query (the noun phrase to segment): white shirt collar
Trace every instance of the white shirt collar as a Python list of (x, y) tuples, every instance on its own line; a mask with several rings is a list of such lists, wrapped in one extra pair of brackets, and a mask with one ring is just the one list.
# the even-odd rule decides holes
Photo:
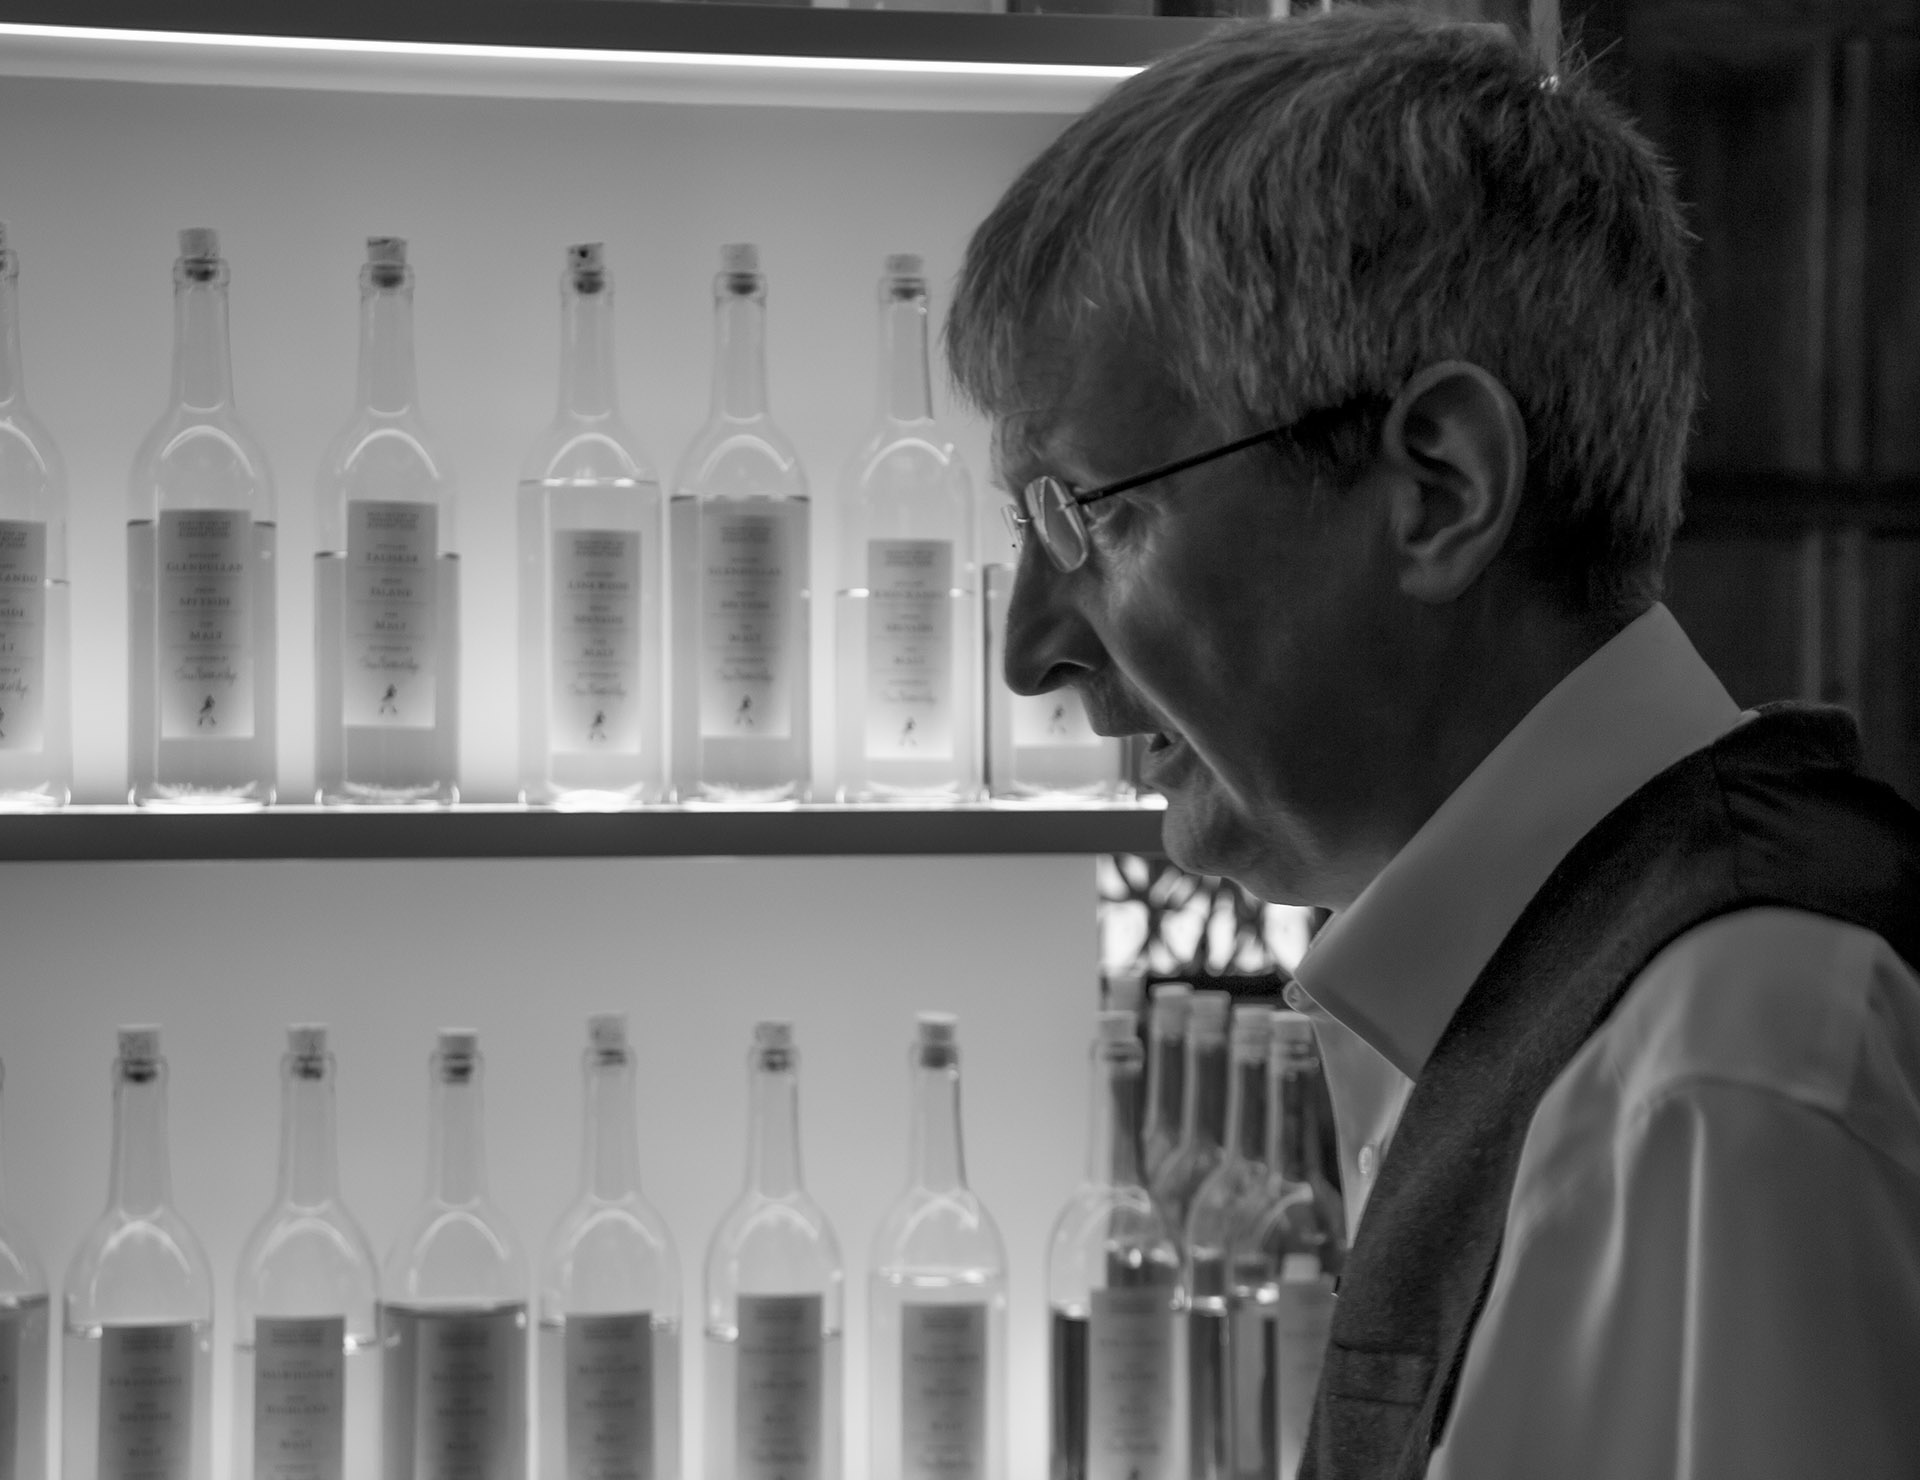
[(1712, 742), (1740, 722), (1742, 713), (1665, 607), (1657, 603), (1602, 646), (1551, 690), (1480, 763), (1356, 899), (1324, 928), (1295, 972), (1306, 993), (1411, 1078), (1417, 1078), (1448, 1021), (1525, 907), (1573, 845), (1633, 792), (1684, 756)]

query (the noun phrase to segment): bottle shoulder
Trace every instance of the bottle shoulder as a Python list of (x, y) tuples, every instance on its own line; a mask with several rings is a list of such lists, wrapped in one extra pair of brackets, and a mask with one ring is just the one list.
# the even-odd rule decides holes
[(85, 1325), (104, 1320), (177, 1319), (209, 1319), (212, 1309), (211, 1265), (197, 1236), (175, 1209), (166, 1207), (137, 1215), (111, 1208), (91, 1225), (74, 1252), (64, 1285), (69, 1318)]
[(940, 1191), (913, 1187), (893, 1203), (873, 1236), (870, 1263), (871, 1269), (910, 1269), (920, 1265), (946, 1267), (959, 1265), (1005, 1271), (1007, 1264), (1005, 1245), (997, 1224), (979, 1198), (965, 1187)]
[(275, 484), (266, 451), (231, 412), (175, 407), (160, 419), (142, 441), (133, 461), (130, 490), (135, 518), (172, 509), (248, 508), (256, 518), (271, 518)]
[(47, 1294), (49, 1288), (45, 1269), (21, 1230), (0, 1214), (0, 1300), (21, 1298)]
[(658, 484), (658, 470), (636, 434), (616, 417), (588, 419), (564, 413), (537, 436), (521, 463), (520, 482), (529, 483), (628, 482), (638, 484)]
[(529, 1270), (525, 1249), (503, 1214), (489, 1203), (482, 1202), (455, 1207), (430, 1203), (417, 1211), (394, 1245), (383, 1272), (382, 1287), (387, 1299), (400, 1301), (460, 1298), (483, 1295), (524, 1295)]
[(808, 498), (808, 480), (796, 449), (783, 431), (768, 417), (741, 419), (720, 417), (711, 419), (693, 438), (677, 465), (673, 480), (674, 493), (711, 498)]
[(378, 415), (362, 410), (334, 438), (322, 460), (318, 481), (322, 498), (371, 499), (393, 502), (439, 503), (452, 499), (454, 479), (430, 432), (415, 415), (392, 416)]
[(21, 517), (51, 520), (67, 516), (67, 466), (58, 446), (43, 424), (17, 399), (6, 410), (0, 410), (0, 518)]

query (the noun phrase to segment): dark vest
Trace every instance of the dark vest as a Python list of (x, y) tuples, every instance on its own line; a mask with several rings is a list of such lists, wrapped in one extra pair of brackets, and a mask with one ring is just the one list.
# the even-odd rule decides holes
[(1669, 768), (1622, 803), (1575, 846), (1530, 902), (1451, 1018), (1409, 1098), (1345, 1268), (1299, 1480), (1420, 1480), (1446, 1422), (1471, 1333), (1489, 1293), (1524, 1136), (1545, 1092), (1654, 956), (1685, 931), (1748, 906), (1788, 906), (1861, 926), (1883, 936), (1906, 962), (1920, 970), (1920, 815), (1884, 785), (1859, 776), (1857, 731), (1845, 712), (1779, 704)]

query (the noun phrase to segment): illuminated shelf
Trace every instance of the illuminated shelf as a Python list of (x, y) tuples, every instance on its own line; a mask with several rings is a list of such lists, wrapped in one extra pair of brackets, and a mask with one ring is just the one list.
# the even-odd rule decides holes
[(1220, 21), (1169, 18), (921, 12), (626, 0), (325, 0), (310, 6), (267, 6), (252, 0), (200, 0), (184, 6), (147, 0), (0, 0), (0, 75), (413, 93), (968, 111), (1079, 112), (1120, 79), (1162, 54), (1203, 36)]
[(735, 810), (662, 808), (613, 813), (560, 813), (509, 806), (461, 806), (448, 811), (279, 807), (252, 813), (148, 812), (126, 807), (75, 807), (60, 813), (0, 816), (0, 862), (68, 862), (293, 859), (1055, 854), (1159, 853), (1163, 806), (1119, 804), (1072, 809), (986, 805), (927, 810), (885, 807), (823, 806)]

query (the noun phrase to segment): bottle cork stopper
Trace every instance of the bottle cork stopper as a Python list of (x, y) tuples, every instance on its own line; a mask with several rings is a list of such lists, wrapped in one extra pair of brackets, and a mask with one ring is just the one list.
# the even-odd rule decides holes
[(326, 1026), (318, 1024), (297, 1024), (289, 1027), (287, 1032), (288, 1052), (296, 1058), (313, 1058), (323, 1056), (327, 1051), (328, 1034)]
[(206, 227), (195, 227), (181, 230), (178, 235), (179, 245), (179, 254), (182, 258), (199, 259), (210, 259), (219, 257), (218, 233), (215, 229)]
[(605, 1012), (591, 1015), (588, 1021), (588, 1034), (590, 1047), (604, 1053), (622, 1053), (628, 1046), (628, 1016), (622, 1012)]
[(1224, 991), (1204, 990), (1193, 993), (1190, 1026), (1193, 1031), (1225, 1033), (1232, 1001), (1230, 994)]
[(478, 1054), (478, 1035), (476, 1030), (465, 1028), (443, 1028), (437, 1033), (436, 1052), (447, 1059), (470, 1059)]
[(897, 253), (887, 255), (885, 259), (885, 270), (890, 276), (919, 277), (924, 275), (924, 258), (918, 253)]
[(780, 1020), (764, 1020), (755, 1023), (753, 1030), (754, 1045), (761, 1049), (787, 1049), (793, 1046), (793, 1026), (791, 1022)]
[(367, 263), (375, 265), (405, 266), (407, 261), (407, 241), (399, 237), (382, 236), (366, 238)]
[(916, 1041), (923, 1046), (953, 1046), (957, 1041), (957, 1015), (948, 1012), (926, 1011), (918, 1014), (916, 1018)]
[(568, 265), (573, 271), (599, 272), (604, 270), (604, 244), (599, 242), (573, 244), (567, 249)]
[(160, 1056), (160, 1028), (156, 1025), (126, 1025), (118, 1028), (118, 1051), (120, 1060), (131, 1063), (150, 1063)]
[(1272, 1018), (1272, 1031), (1275, 1042), (1300, 1042), (1311, 1043), (1315, 1042), (1311, 1018), (1304, 1014), (1292, 1011), (1276, 1011)]
[(725, 244), (721, 250), (722, 269), (729, 273), (757, 273), (760, 267), (758, 246), (750, 243)]
[(1099, 1042), (1106, 1043), (1136, 1041), (1136, 1016), (1128, 1010), (1102, 1010), (1097, 1016), (1097, 1037)]

